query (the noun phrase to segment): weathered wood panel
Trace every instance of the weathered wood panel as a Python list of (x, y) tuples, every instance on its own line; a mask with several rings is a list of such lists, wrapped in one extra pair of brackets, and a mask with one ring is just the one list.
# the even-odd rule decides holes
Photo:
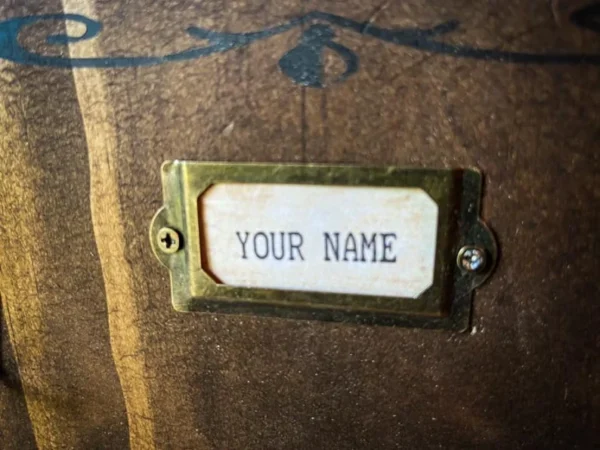
[(0, 440), (5, 448), (17, 448), (25, 450), (36, 449), (35, 440), (24, 397), (22, 387), (19, 381), (18, 369), (10, 343), (7, 326), (0, 313)]
[[(600, 67), (589, 64), (516, 64), (432, 54), (335, 27), (337, 41), (360, 57), (359, 70), (345, 81), (320, 89), (297, 86), (278, 69), (279, 59), (296, 45), (307, 24), (248, 46), (201, 58), (146, 67), (99, 69), (31, 68), (3, 60), (0, 204), (0, 288), (36, 442), (42, 448), (123, 448), (128, 435), (131, 448), (257, 449), (528, 448), (592, 448), (599, 427), (597, 234), (598, 222), (598, 126), (600, 111)], [(170, 306), (168, 274), (153, 258), (147, 238), (148, 224), (161, 203), (159, 166), (166, 159), (285, 162), (326, 162), (443, 167), (479, 166), (487, 176), (483, 215), (498, 234), (503, 259), (491, 281), (476, 293), (473, 333), (461, 335), (415, 330), (236, 316), (175, 313)], [(396, 2), (143, 1), (125, 2), (63, 0), (63, 5), (44, 5), (45, 11), (81, 13), (102, 21), (105, 28), (96, 39), (69, 44), (69, 55), (167, 54), (199, 44), (183, 31), (191, 25), (222, 31), (248, 32), (270, 27), (315, 9), (386, 28), (431, 27), (456, 18), (462, 25), (440, 41), (504, 50), (541, 52), (600, 53), (600, 36), (555, 17), (548, 1), (479, 2), (427, 0)], [(2, 17), (33, 14), (30, 8), (4, 7)], [(33, 42), (44, 34), (44, 26), (27, 31), (24, 41)], [(330, 54), (327, 64), (335, 71), (340, 59)]]
[[(0, 256), (2, 267), (0, 274), (3, 308), (37, 444), (41, 448), (119, 448), (128, 443), (127, 423), (120, 386), (111, 354), (107, 320), (107, 308), (90, 218), (88, 156), (73, 76), (70, 71), (19, 66), (2, 60), (0, 70), (2, 74), (0, 104), (2, 171), (0, 182), (2, 241)], [(26, 15), (41, 12), (25, 6), (3, 5), (2, 15)], [(43, 6), (52, 11), (61, 10), (61, 3), (49, 4)], [(50, 28), (42, 27), (38, 36), (48, 34)]]

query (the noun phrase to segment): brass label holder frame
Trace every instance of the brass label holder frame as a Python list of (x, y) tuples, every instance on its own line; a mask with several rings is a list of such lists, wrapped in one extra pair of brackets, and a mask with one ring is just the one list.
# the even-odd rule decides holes
[[(243, 164), (169, 161), (162, 165), (162, 178), (164, 205), (155, 215), (150, 226), (150, 240), (154, 255), (170, 270), (172, 304), (177, 311), (188, 312), (193, 311), (258, 314), (298, 319), (311, 319), (428, 328), (439, 328), (463, 331), (469, 328), (473, 289), (482, 284), (492, 273), (499, 255), (494, 235), (479, 217), (482, 182), (482, 173), (473, 169), (433, 169), (382, 168), (317, 165)], [(237, 287), (217, 283), (202, 267), (202, 241), (198, 200), (209, 187), (220, 183), (261, 183), (339, 186), (413, 187), (423, 189), (438, 204), (439, 212), (434, 281), (432, 286), (416, 299)]]

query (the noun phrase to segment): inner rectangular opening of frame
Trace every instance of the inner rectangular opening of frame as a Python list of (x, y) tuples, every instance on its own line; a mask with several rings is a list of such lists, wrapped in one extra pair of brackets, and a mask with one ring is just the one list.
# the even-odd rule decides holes
[(237, 287), (392, 297), (416, 299), (434, 284), (438, 227), (439, 206), (423, 189), (412, 187), (393, 187), (252, 183), (220, 183), (212, 185), (198, 196), (198, 208), (202, 269), (218, 284)]

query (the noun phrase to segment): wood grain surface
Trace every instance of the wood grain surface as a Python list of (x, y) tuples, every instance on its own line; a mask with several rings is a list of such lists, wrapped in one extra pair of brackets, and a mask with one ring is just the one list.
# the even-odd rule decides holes
[[(0, 393), (0, 449), (14, 449), (336, 449), (494, 448), (501, 449), (595, 449), (600, 423), (600, 312), (598, 281), (600, 66), (591, 64), (527, 64), (460, 58), (403, 47), (336, 26), (336, 39), (360, 58), (359, 70), (346, 80), (320, 89), (298, 86), (279, 69), (279, 59), (296, 46), (307, 24), (230, 51), (199, 58), (144, 67), (71, 69), (27, 65), (0, 59), (0, 288), (3, 318)], [(150, 220), (161, 204), (160, 164), (175, 159), (250, 162), (305, 162), (426, 167), (479, 167), (486, 177), (482, 214), (497, 234), (502, 252), (497, 272), (475, 296), (472, 332), (465, 334), (245, 316), (177, 313), (171, 308), (168, 273), (153, 257), (147, 235)], [(199, 44), (184, 31), (190, 26), (240, 33), (270, 28), (314, 9), (385, 28), (418, 27), (423, 29), (456, 19), (460, 28), (438, 40), (460, 45), (533, 53), (600, 53), (600, 34), (571, 24), (559, 2), (517, 0), (474, 2), (462, 0), (352, 1), (74, 0), (35, 2), (16, 0), (0, 5), (0, 19), (61, 12), (84, 14), (104, 23), (100, 36), (57, 48), (43, 44), (45, 37), (56, 32), (82, 33), (80, 25), (55, 20), (26, 27), (18, 40), (29, 48), (66, 57), (170, 54)], [(340, 60), (330, 51), (324, 67), (338, 74)]]

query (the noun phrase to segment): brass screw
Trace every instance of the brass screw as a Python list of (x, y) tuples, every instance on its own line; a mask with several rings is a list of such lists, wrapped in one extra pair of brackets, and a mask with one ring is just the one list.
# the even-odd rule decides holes
[(487, 259), (486, 254), (484, 250), (478, 247), (472, 246), (465, 246), (461, 248), (458, 254), (457, 261), (458, 266), (462, 269), (469, 272), (478, 272), (482, 271), (485, 267), (487, 263)]
[(157, 242), (159, 247), (162, 252), (168, 254), (172, 254), (176, 252), (180, 249), (180, 237), (178, 232), (172, 229), (167, 227), (163, 227), (158, 231), (157, 238)]

